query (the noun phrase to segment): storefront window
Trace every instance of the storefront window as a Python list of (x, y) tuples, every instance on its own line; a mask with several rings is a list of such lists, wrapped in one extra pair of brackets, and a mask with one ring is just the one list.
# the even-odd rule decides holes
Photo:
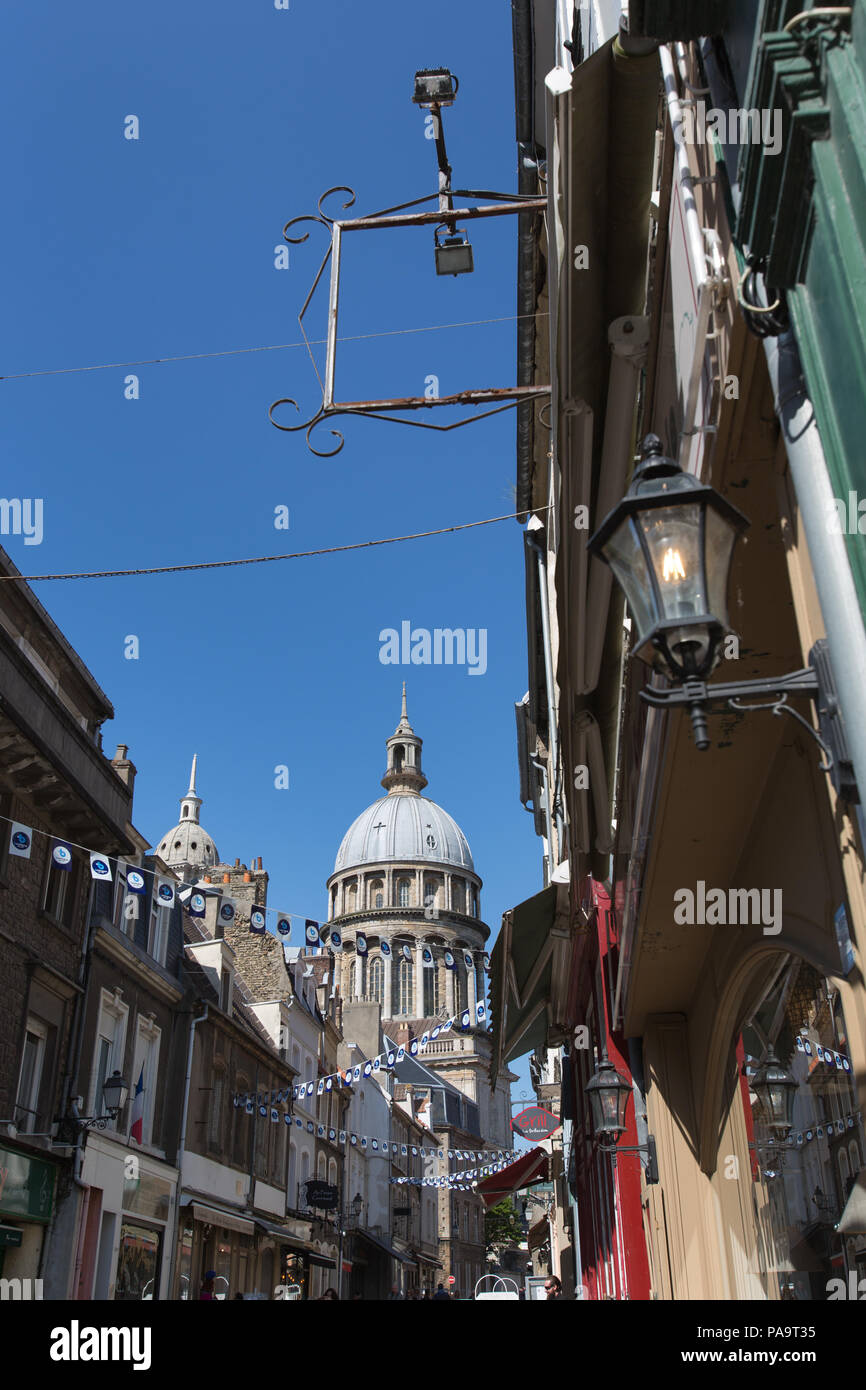
[(214, 1267), (216, 1271), (216, 1277), (214, 1281), (214, 1290), (215, 1298), (219, 1300), (225, 1300), (230, 1297), (231, 1289), (231, 1260), (232, 1254), (231, 1235), (228, 1231), (222, 1230), (218, 1233), (215, 1256)]
[(191, 1223), (184, 1227), (180, 1233), (178, 1251), (178, 1278), (177, 1297), (181, 1300), (189, 1300), (191, 1295), (192, 1259), (194, 1229)]
[(306, 1262), (301, 1254), (291, 1254), (286, 1256), (284, 1263), (283, 1284), (294, 1285), (300, 1288), (302, 1300), (309, 1298), (309, 1292)]
[(162, 1233), (159, 1229), (145, 1227), (129, 1222), (122, 1222), (115, 1286), (115, 1300), (120, 1301), (155, 1300), (158, 1296), (160, 1257)]
[(788, 1300), (826, 1300), (830, 1279), (844, 1279), (866, 1259), (866, 1236), (843, 1236), (834, 1231), (866, 1154), (862, 1116), (859, 1110), (848, 1049), (847, 1032), (838, 989), (806, 963), (786, 958), (771, 988), (743, 1031), (743, 1041), (751, 1074), (772, 1045), (781, 1064), (796, 1080), (791, 1133), (780, 1142), (771, 1132), (759, 1102), (753, 1106), (755, 1154), (766, 1198), (761, 1215), (764, 1272), (768, 1280), (775, 1280), (779, 1297)]

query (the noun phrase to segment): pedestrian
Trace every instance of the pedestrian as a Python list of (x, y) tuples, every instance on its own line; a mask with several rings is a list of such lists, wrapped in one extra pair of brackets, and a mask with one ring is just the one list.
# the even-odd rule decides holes
[(199, 1300), (217, 1301), (214, 1290), (214, 1283), (216, 1276), (216, 1271), (210, 1270), (205, 1272), (199, 1295)]
[(337, 1291), (332, 1287), (328, 1287), (320, 1297), (319, 1301), (339, 1301)]
[(400, 1291), (398, 1284), (394, 1283), (391, 1288), (390, 1293), (388, 1297), (388, 1301), (404, 1301), (403, 1296)]
[(560, 1279), (556, 1276), (550, 1276), (546, 1281), (544, 1286), (546, 1294), (547, 1300), (560, 1299), (564, 1298)]
[(445, 1291), (444, 1287), (441, 1283), (437, 1285), (437, 1290), (433, 1297), (433, 1301), (442, 1300), (450, 1301), (450, 1295)]

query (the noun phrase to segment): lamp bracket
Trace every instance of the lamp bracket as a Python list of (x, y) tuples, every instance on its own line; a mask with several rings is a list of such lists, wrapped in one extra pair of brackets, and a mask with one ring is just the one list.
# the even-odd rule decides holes
[(650, 1133), (645, 1144), (629, 1145), (621, 1145), (614, 1141), (611, 1145), (599, 1140), (598, 1147), (602, 1152), (611, 1154), (615, 1165), (618, 1154), (635, 1153), (648, 1155), (645, 1167), (645, 1178), (647, 1185), (654, 1185), (659, 1181), (656, 1144), (654, 1136)]
[[(647, 686), (639, 694), (645, 702), (657, 708), (689, 708), (698, 747), (704, 749), (709, 746), (705, 720), (706, 713), (721, 713), (725, 707), (740, 712), (768, 709), (775, 715), (789, 714), (808, 732), (824, 753), (824, 760), (819, 763), (821, 770), (830, 774), (835, 790), (847, 800), (859, 803), (860, 798), (849, 753), (826, 640), (821, 638), (810, 650), (810, 666), (783, 675), (708, 685), (702, 680), (688, 679), (681, 685), (663, 689)], [(789, 696), (809, 696), (816, 705), (820, 732), (787, 703)], [(758, 703), (742, 703), (768, 697)]]

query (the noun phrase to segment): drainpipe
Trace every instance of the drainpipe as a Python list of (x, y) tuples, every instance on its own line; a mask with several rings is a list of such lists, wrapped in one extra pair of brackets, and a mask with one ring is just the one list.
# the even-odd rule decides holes
[(808, 397), (795, 338), (790, 331), (776, 338), (765, 338), (763, 342), (774, 399), (774, 407), (782, 431), (801, 514), (826, 631), (838, 695), (844, 721), (850, 756), (861, 795), (866, 797), (866, 638), (860, 605), (847, 554), (844, 536), (830, 531), (827, 520), (835, 513), (833, 491), (812, 403)]
[(171, 1299), (176, 1271), (183, 1178), (183, 1164), (188, 1116), (190, 1085), (194, 1050), (195, 1032), (197, 1025), (208, 1018), (210, 1004), (204, 1003), (204, 1012), (201, 1016), (192, 1018), (190, 1022), (180, 1136), (176, 1157), (176, 1166), (178, 1170), (178, 1183), (175, 1207), (175, 1214), (167, 1298)]
[(527, 543), (537, 556), (539, 593), (542, 619), (546, 692), (548, 711), (548, 740), (553, 776), (553, 811), (555, 816), (558, 842), (556, 851), (561, 854), (562, 844), (561, 818), (558, 808), (557, 787), (559, 772), (559, 756), (553, 678), (552, 651), (551, 645), (546, 555), (544, 549), (535, 538), (532, 531), (542, 529), (542, 523), (535, 516), (528, 522), (525, 534)]

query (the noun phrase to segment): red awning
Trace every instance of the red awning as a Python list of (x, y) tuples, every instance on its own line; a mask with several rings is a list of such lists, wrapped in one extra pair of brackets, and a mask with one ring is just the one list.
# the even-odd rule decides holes
[(548, 1180), (549, 1158), (548, 1154), (541, 1146), (537, 1146), (500, 1171), (487, 1177), (478, 1184), (477, 1191), (483, 1198), (488, 1207), (495, 1204), (519, 1189)]

